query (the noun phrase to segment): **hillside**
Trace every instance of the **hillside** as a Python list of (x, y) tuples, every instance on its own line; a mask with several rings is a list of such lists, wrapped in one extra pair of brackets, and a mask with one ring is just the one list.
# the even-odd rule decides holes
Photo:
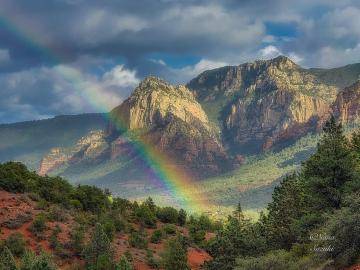
[[(38, 176), (27, 170), (23, 165), (16, 163), (8, 163), (0, 165), (0, 254), (6, 245), (17, 258), (25, 255), (27, 249), (36, 253), (45, 252), (52, 255), (51, 261), (55, 264), (55, 269), (83, 269), (85, 265), (90, 263), (87, 247), (95, 248), (95, 245), (102, 245), (100, 251), (115, 262), (126, 261), (127, 264), (132, 265), (134, 270), (149, 270), (158, 268), (161, 260), (168, 260), (164, 254), (171, 251), (173, 241), (183, 238), (184, 244), (177, 252), (184, 252), (184, 261), (194, 270), (199, 269), (204, 262), (212, 258), (201, 248), (202, 242), (211, 238), (213, 229), (211, 221), (204, 216), (199, 218), (192, 217), (189, 221), (185, 211), (179, 211), (171, 207), (162, 208), (157, 206), (149, 199), (141, 204), (118, 198), (113, 198), (99, 189), (90, 186), (72, 187), (64, 180), (57, 178), (52, 179)], [(112, 262), (108, 261), (103, 264), (104, 269), (112, 269)], [(103, 236), (95, 235), (99, 231)], [(94, 240), (103, 242), (94, 244)], [(204, 236), (195, 235), (200, 232)], [(0, 258), (0, 269), (1, 263), (3, 258)]]
[(0, 162), (11, 160), (18, 160), (23, 162), (34, 169), (38, 169), (40, 161), (44, 154), (54, 147), (67, 147), (74, 144), (80, 138), (92, 130), (105, 129), (107, 122), (105, 114), (85, 114), (81, 115), (69, 115), (59, 116), (49, 119), (8, 124), (0, 124)]
[[(314, 151), (322, 125), (332, 113), (350, 129), (357, 126), (360, 113), (359, 100), (359, 64), (332, 69), (304, 69), (285, 56), (269, 60), (224, 67), (204, 72), (184, 86), (174, 86), (160, 78), (150, 77), (144, 79), (127, 99), (108, 114), (108, 123), (98, 115), (97, 120), (91, 121), (92, 115), (66, 117), (34, 122), (36, 132), (32, 132), (32, 123), (26, 123), (22, 133), (11, 124), (13, 136), (8, 131), (3, 134), (7, 149), (3, 160), (20, 159), (43, 175), (63, 176), (73, 183), (91, 184), (111, 190), (114, 194), (130, 199), (143, 199), (150, 195), (160, 204), (172, 204), (181, 206), (173, 192), (187, 193), (193, 200), (206, 205), (206, 211), (215, 215), (226, 215), (231, 212), (235, 203), (240, 200), (245, 208), (252, 215), (268, 203), (273, 189), (278, 183), (280, 178), (298, 167)], [(63, 128), (56, 127), (57, 119), (64, 119), (59, 123)], [(20, 151), (17, 155), (10, 155), (11, 151)]]
[(60, 177), (39, 176), (20, 163), (11, 162), (0, 165), (0, 269), (26, 270), (44, 269), (53, 270), (59, 269), (130, 270), (183, 270), (188, 269), (205, 270), (267, 270), (271, 269), (282, 270), (339, 270), (358, 269), (360, 261), (359, 207), (360, 177), (360, 130), (356, 129), (346, 136), (342, 127), (333, 116), (325, 124), (317, 145), (298, 169), (298, 173), (292, 173), (282, 178), (260, 218), (256, 221), (250, 220), (245, 216), (240, 202), (226, 220), (216, 220), (204, 215), (189, 215), (186, 211), (168, 206), (159, 208), (150, 197), (140, 203), (112, 196), (109, 191), (86, 185), (73, 186)]

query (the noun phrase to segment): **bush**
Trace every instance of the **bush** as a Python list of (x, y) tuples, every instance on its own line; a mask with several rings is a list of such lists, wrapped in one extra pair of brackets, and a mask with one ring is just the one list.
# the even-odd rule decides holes
[(313, 269), (314, 265), (314, 261), (312, 261), (310, 257), (298, 258), (294, 257), (291, 253), (283, 250), (275, 250), (263, 256), (258, 257), (254, 257), (242, 258), (237, 259), (237, 265), (234, 270), (267, 270), (271, 269), (282, 270), (294, 270)]
[(67, 219), (67, 217), (64, 211), (65, 210), (61, 208), (57, 205), (52, 205), (49, 210), (49, 212), (47, 216), (49, 221), (65, 222)]
[(134, 211), (136, 219), (144, 226), (148, 228), (156, 228), (156, 217), (154, 213), (146, 204), (143, 204), (134, 210)]
[(5, 246), (6, 247), (1, 248), (0, 253), (0, 269), (3, 270), (17, 270), (16, 263), (14, 258), (10, 250)]
[(17, 229), (21, 227), (24, 224), (32, 220), (32, 215), (30, 214), (24, 213), (26, 214), (18, 214), (14, 219), (10, 219), (6, 221), (2, 224), (3, 226), (9, 229)]
[(17, 232), (12, 234), (6, 239), (5, 244), (9, 249), (13, 255), (18, 257), (22, 255), (25, 251), (25, 244), (26, 244), (22, 234), (21, 234)]
[(136, 231), (130, 234), (129, 240), (129, 244), (133, 247), (141, 249), (145, 249), (146, 248), (148, 244), (146, 238), (144, 234)]
[(36, 216), (31, 226), (30, 227), (30, 231), (38, 237), (40, 237), (41, 239), (40, 234), (43, 233), (46, 229), (46, 218), (44, 214), (40, 214)]
[(163, 237), (163, 232), (160, 230), (155, 230), (152, 234), (150, 240), (151, 243), (160, 243)]
[(50, 247), (54, 249), (58, 247), (60, 244), (58, 240), (58, 235), (61, 231), (61, 228), (57, 225), (53, 230), (51, 235), (50, 238), (49, 243), (50, 241)]
[(175, 225), (171, 224), (167, 224), (163, 226), (162, 229), (165, 233), (165, 234), (170, 235), (175, 235), (177, 231), (177, 229)]
[(171, 207), (162, 207), (164, 208), (159, 208), (157, 212), (157, 216), (160, 221), (164, 223), (170, 223), (177, 224), (179, 215), (177, 210), (175, 208)]
[(114, 238), (116, 229), (115, 226), (114, 221), (109, 217), (105, 217), (101, 222), (104, 230), (111, 243)]
[(116, 267), (116, 270), (131, 270), (134, 268), (130, 265), (132, 264), (128, 261), (127, 257), (123, 255), (120, 259), (120, 260)]
[(146, 259), (147, 265), (154, 269), (159, 269), (160, 265), (160, 263), (155, 259), (152, 251), (151, 250), (147, 250), (146, 253)]
[(84, 248), (84, 243), (85, 231), (83, 227), (82, 226), (78, 226), (72, 230), (70, 234), (70, 246), (74, 251), (76, 255), (80, 255), (82, 252)]
[(52, 261), (51, 257), (44, 253), (39, 254), (41, 255), (36, 256), (33, 252), (29, 251), (25, 253), (25, 254), (22, 258), (19, 270), (56, 270), (56, 268)]

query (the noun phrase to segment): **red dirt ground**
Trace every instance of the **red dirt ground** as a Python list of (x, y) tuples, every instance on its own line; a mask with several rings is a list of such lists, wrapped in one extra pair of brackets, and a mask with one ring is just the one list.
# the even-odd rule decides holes
[[(46, 222), (47, 228), (44, 234), (44, 240), (39, 241), (29, 230), (32, 220), (23, 223), (19, 228), (13, 229), (9, 229), (4, 226), (4, 222), (15, 219), (20, 215), (28, 215), (33, 217), (42, 212), (43, 210), (36, 209), (36, 202), (32, 201), (27, 195), (21, 194), (14, 194), (0, 190), (0, 240), (4, 240), (11, 234), (15, 232), (21, 233), (24, 237), (27, 243), (27, 247), (31, 249), (35, 252), (42, 250), (51, 253), (52, 251), (48, 240), (54, 227), (59, 224), (61, 231), (58, 238), (61, 243), (65, 243), (69, 241), (70, 237), (70, 230), (74, 224), (74, 220), (69, 213), (65, 213), (67, 217), (66, 222)], [(146, 263), (146, 251), (130, 247), (128, 243), (128, 234), (120, 233), (115, 236), (113, 244), (116, 259), (119, 259), (128, 249), (132, 255), (134, 260), (134, 270), (153, 270)], [(191, 269), (195, 270), (199, 270), (204, 262), (212, 259), (204, 250), (193, 248), (188, 248), (188, 262)], [(67, 269), (75, 263), (82, 264), (84, 263), (75, 256), (67, 260), (55, 260), (60, 269)], [(164, 242), (157, 244), (149, 243), (148, 248), (154, 252), (154, 257), (158, 259), (164, 247)], [(178, 229), (182, 234), (187, 235), (187, 230), (179, 226)], [(146, 229), (149, 239), (154, 229)], [(161, 228), (164, 224), (158, 223), (156, 228)], [(208, 239), (214, 236), (212, 234), (207, 234), (206, 237)], [(136, 223), (133, 227), (139, 227)]]

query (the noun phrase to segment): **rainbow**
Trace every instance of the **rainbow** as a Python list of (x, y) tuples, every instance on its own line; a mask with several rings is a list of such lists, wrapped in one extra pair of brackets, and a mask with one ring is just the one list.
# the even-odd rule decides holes
[[(209, 207), (208, 201), (195, 189), (192, 177), (178, 167), (168, 165), (170, 158), (165, 154), (159, 151), (154, 147), (144, 141), (138, 140), (130, 140), (133, 147), (146, 165), (155, 173), (157, 183), (167, 191), (172, 199), (176, 201), (178, 206), (186, 210), (191, 213), (200, 213), (207, 212)], [(24, 23), (14, 21), (0, 12), (0, 26), (4, 28), (21, 41), (25, 43), (33, 49), (41, 53), (51, 60), (52, 64), (57, 66), (56, 71), (67, 81), (72, 84), (79, 95), (95, 109), (101, 112), (109, 110), (108, 105), (104, 99), (105, 91), (98, 83), (94, 82), (89, 83), (84, 74), (80, 69), (61, 65), (62, 61), (59, 53), (45, 45), (41, 44), (41, 36)], [(109, 121), (120, 131), (127, 130), (119, 118), (114, 118), (111, 114), (106, 114)]]

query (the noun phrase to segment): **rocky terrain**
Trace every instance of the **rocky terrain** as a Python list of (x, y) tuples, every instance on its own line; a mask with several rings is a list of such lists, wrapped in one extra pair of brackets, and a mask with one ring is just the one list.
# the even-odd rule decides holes
[[(341, 111), (345, 108), (334, 109), (338, 104), (333, 104), (342, 88), (355, 82), (358, 78), (360, 71), (346, 79), (344, 79), (340, 70), (336, 73), (332, 70), (325, 71), (321, 70), (304, 69), (286, 57), (280, 56), (274, 59), (266, 61), (257, 61), (236, 66), (230, 66), (204, 72), (194, 79), (187, 85), (194, 93), (204, 108), (212, 111), (217, 108), (216, 114), (212, 113), (212, 120), (217, 123), (223, 135), (224, 141), (236, 152), (245, 153), (249, 152), (254, 153), (270, 148), (275, 145), (287, 142), (298, 138), (310, 131), (316, 131), (328, 117), (332, 110)], [(335, 73), (331, 78), (329, 73)]]
[[(84, 136), (75, 144), (69, 147), (55, 147), (42, 158), (38, 172), (44, 174), (61, 172), (66, 177), (75, 178), (80, 172), (101, 164), (112, 162), (114, 168), (121, 168), (107, 176), (103, 173), (105, 182), (115, 178), (119, 181), (147, 181), (149, 171), (140, 159), (139, 148), (147, 147), (158, 156), (163, 156), (163, 166), (174, 166), (196, 178), (203, 178), (220, 174), (241, 166), (246, 160), (246, 154), (257, 154), (272, 148), (280, 149), (309, 133), (319, 131), (332, 112), (339, 119), (347, 123), (356, 120), (359, 114), (359, 84), (357, 80), (360, 73), (359, 65), (353, 65), (342, 68), (326, 70), (318, 69), (304, 69), (286, 57), (280, 56), (271, 60), (248, 63), (237, 66), (229, 66), (203, 72), (184, 86), (174, 86), (156, 77), (148, 77), (142, 81), (129, 98), (109, 113), (110, 122), (105, 129), (91, 132)], [(93, 181), (99, 176), (92, 176)]]
[(223, 147), (219, 138), (209, 124), (207, 116), (200, 105), (195, 99), (192, 93), (184, 86), (175, 87), (160, 79), (153, 77), (148, 77), (134, 91), (132, 95), (119, 106), (110, 112), (111, 122), (105, 131), (93, 131), (79, 140), (74, 147), (66, 148), (53, 148), (48, 155), (42, 159), (39, 171), (42, 175), (48, 173), (62, 165), (82, 164), (89, 165), (114, 159), (125, 156), (129, 158), (136, 154), (129, 141), (138, 141), (166, 156), (169, 166), (174, 165), (181, 167), (197, 178), (220, 173), (230, 168), (233, 164)]

